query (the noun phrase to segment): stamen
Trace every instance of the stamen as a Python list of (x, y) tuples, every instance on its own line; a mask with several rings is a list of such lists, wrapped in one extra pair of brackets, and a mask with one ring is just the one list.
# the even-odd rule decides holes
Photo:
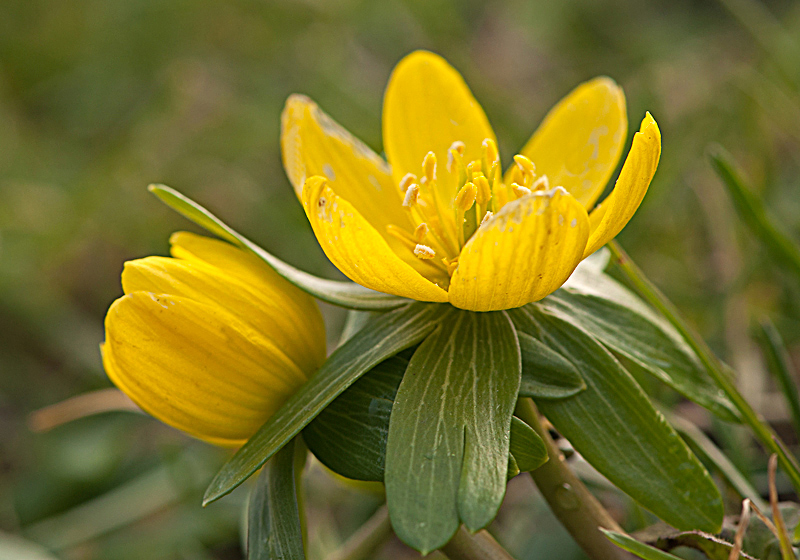
[(511, 186), (512, 191), (517, 198), (521, 198), (523, 196), (531, 194), (531, 189), (520, 185), (516, 183), (512, 183)]
[(495, 142), (489, 138), (485, 138), (482, 144), (484, 155), (487, 165), (493, 165), (497, 161), (499, 156), (497, 148)]
[(469, 179), (472, 179), (473, 175), (481, 172), (482, 170), (481, 163), (478, 159), (469, 163), (466, 168), (467, 170), (467, 175)]
[(537, 179), (531, 186), (531, 191), (542, 190), (549, 190), (549, 180), (547, 175), (543, 175)]
[(452, 276), (458, 266), (459, 257), (457, 256), (451, 260), (443, 257), (442, 261), (445, 265), (446, 268), (449, 275)]
[(422, 165), (423, 170), (426, 182), (429, 183), (436, 180), (436, 172), (437, 160), (435, 154), (430, 150), (425, 156)]
[(493, 212), (489, 211), (487, 211), (484, 216), (482, 220), (480, 225), (482, 225), (486, 222), (493, 216)]
[(504, 183), (500, 182), (496, 182), (493, 189), (493, 208), (494, 212), (499, 211), (504, 205), (508, 203), (509, 199), (508, 187)]
[(399, 184), (401, 192), (405, 193), (410, 184), (419, 182), (416, 175), (412, 173), (408, 173), (404, 175)]
[(423, 259), (433, 259), (435, 256), (435, 251), (431, 247), (421, 244), (417, 244), (414, 249), (414, 253), (418, 258)]
[(485, 176), (481, 174), (476, 176), (472, 181), (476, 188), (476, 202), (480, 205), (486, 205), (492, 196), (489, 183)]
[(471, 208), (475, 202), (476, 198), (476, 190), (475, 185), (471, 182), (467, 182), (459, 191), (455, 199), (455, 204), (458, 210), (465, 212)]
[(533, 162), (528, 158), (520, 154), (514, 155), (514, 160), (517, 164), (523, 173), (527, 172), (528, 173), (535, 174), (535, 166)]
[(414, 232), (413, 237), (417, 243), (421, 243), (428, 234), (429, 230), (427, 223), (423, 222), (417, 226)]
[(393, 237), (401, 242), (412, 251), (414, 250), (417, 243), (416, 239), (404, 229), (398, 226), (391, 224), (386, 226), (387, 233)]
[(420, 189), (418, 184), (415, 183), (410, 185), (406, 191), (405, 196), (403, 202), (404, 207), (410, 208), (416, 205), (419, 197)]

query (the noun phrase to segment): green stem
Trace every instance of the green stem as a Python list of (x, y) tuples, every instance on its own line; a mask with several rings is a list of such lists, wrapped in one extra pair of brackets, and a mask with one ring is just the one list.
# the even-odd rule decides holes
[(698, 356), (707, 372), (733, 403), (741, 414), (742, 419), (753, 431), (757, 438), (769, 452), (777, 454), (798, 495), (800, 495), (800, 471), (785, 451), (785, 446), (774, 431), (763, 421), (737, 389), (734, 382), (724, 369), (722, 364), (707, 345), (682, 318), (678, 310), (656, 286), (652, 284), (616, 241), (612, 241), (608, 245), (619, 269), (639, 293), (654, 307), (663, 314), (678, 331)]
[(513, 560), (513, 557), (485, 530), (481, 530), (474, 534), (470, 534), (462, 525), (452, 539), (440, 550), (451, 560)]
[(366, 560), (374, 557), (375, 553), (392, 535), (392, 531), (387, 506), (383, 505), (374, 513), (372, 517), (326, 560)]
[(549, 458), (548, 462), (530, 473), (534, 481), (555, 515), (588, 556), (594, 560), (619, 560), (630, 557), (605, 537), (599, 529), (602, 528), (624, 533), (617, 523), (568, 466), (563, 455), (540, 421), (538, 412), (530, 399), (519, 399), (515, 414), (533, 428), (545, 443)]

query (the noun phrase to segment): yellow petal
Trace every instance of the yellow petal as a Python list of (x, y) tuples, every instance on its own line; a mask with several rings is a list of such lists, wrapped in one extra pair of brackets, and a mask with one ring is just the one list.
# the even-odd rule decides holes
[[(326, 355), (326, 337), (323, 319), (316, 301), (305, 292), (294, 286), (280, 276), (260, 259), (246, 251), (225, 242), (187, 232), (175, 232), (170, 239), (172, 256), (192, 263), (204, 263), (226, 273), (247, 287), (248, 297), (254, 292), (253, 301), (259, 303), (258, 311), (264, 315), (257, 329), (268, 337), (277, 336), (276, 332), (283, 331), (283, 335), (276, 339), (282, 341), (281, 348), (307, 373), (312, 373), (324, 362)], [(249, 308), (245, 306), (246, 316), (255, 314), (252, 302)], [(274, 325), (270, 331), (265, 324), (271, 321)], [(141, 288), (146, 291), (155, 291), (151, 288)], [(296, 332), (303, 333), (300, 337), (295, 336)]]
[(589, 232), (588, 216), (582, 205), (562, 189), (557, 188), (549, 191), (532, 193), (506, 205), (483, 225), (463, 248), (449, 289), (450, 303), (457, 307), (474, 311), (487, 311), (514, 308), (543, 298), (559, 288), (567, 279), (581, 260)]
[(326, 255), (340, 271), (352, 280), (370, 289), (422, 301), (447, 302), (447, 293), (423, 276), (394, 253), (387, 243), (350, 203), (335, 193), (323, 177), (312, 177), (307, 181), (303, 191), (303, 205), (314, 232)]
[(422, 161), (428, 151), (434, 152), (442, 169), (447, 161), (448, 151), (453, 142), (460, 141), (465, 143), (464, 161), (468, 162), (482, 157), (482, 141), (487, 138), (495, 140), (495, 136), (483, 111), (459, 73), (441, 57), (426, 51), (415, 51), (401, 60), (392, 73), (385, 94), (383, 112), (383, 131), (384, 147), (396, 182), (409, 172), (420, 175)]
[(637, 210), (645, 195), (658, 165), (661, 149), (661, 135), (657, 124), (648, 111), (641, 124), (640, 131), (635, 134), (631, 148), (615, 186), (610, 195), (596, 208), (590, 213), (591, 234), (584, 253), (584, 257), (591, 254), (615, 237), (625, 226)]
[(382, 234), (389, 223), (408, 229), (412, 226), (402, 207), (402, 200), (398, 184), (392, 181), (392, 175), (386, 162), (322, 111), (314, 102), (302, 95), (291, 95), (287, 101), (282, 116), (281, 145), (285, 170), (300, 199), (305, 180), (316, 175), (327, 177), (334, 192), (349, 201), (364, 218)]
[(626, 139), (627, 129), (626, 103), (623, 91), (614, 81), (606, 77), (599, 77), (580, 85), (557, 104), (549, 113), (520, 153), (534, 162), (537, 175), (547, 175), (551, 186), (562, 186), (586, 208), (590, 208), (599, 197), (617, 165)]
[(142, 292), (134, 292), (114, 301), (106, 317), (106, 341), (103, 347), (104, 366), (111, 380), (141, 408), (162, 421), (193, 436), (221, 445), (239, 445), (250, 437), (306, 379), (304, 373), (273, 344), (240, 320), (217, 305), (197, 302), (186, 298)]
[[(272, 341), (303, 371), (309, 375), (320, 367), (325, 358), (325, 342), (323, 321), (317, 305), (309, 296), (289, 284), (261, 262), (245, 252), (226, 243), (190, 234), (182, 234), (177, 240), (191, 245), (195, 243), (223, 256), (210, 256), (216, 267), (202, 261), (160, 257), (150, 257), (127, 262), (122, 275), (123, 290), (127, 293), (141, 291), (173, 295), (220, 306)], [(237, 265), (245, 270), (237, 275)], [(273, 274), (263, 274), (262, 267)]]

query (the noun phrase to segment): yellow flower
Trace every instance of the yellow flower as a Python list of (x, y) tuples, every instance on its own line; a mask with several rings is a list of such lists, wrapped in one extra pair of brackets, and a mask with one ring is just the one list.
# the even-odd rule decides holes
[(112, 304), (105, 320), (106, 338), (102, 350), (104, 367), (110, 379), (140, 407), (162, 421), (189, 434), (215, 444), (235, 446), (244, 443), (325, 360), (325, 330), (320, 311), (312, 298), (288, 283), (258, 258), (225, 242), (181, 232), (171, 236), (171, 257), (150, 257), (127, 262), (122, 275), (123, 296)]
[(656, 170), (660, 154), (660, 132), (649, 112), (642, 122), (613, 192), (599, 207), (592, 209), (617, 165), (628, 132), (624, 93), (611, 79), (601, 77), (582, 84), (555, 106), (503, 175), (494, 134), (483, 111), (457, 71), (436, 54), (418, 50), (403, 59), (393, 71), (384, 99), (383, 136), (388, 164), (331, 119), (306, 97), (295, 95), (288, 99), (282, 118), (283, 163), (325, 254), (349, 279), (374, 290), (423, 301), (446, 302), (463, 309), (483, 311), (513, 308), (541, 299), (562, 286), (579, 262), (617, 235), (636, 211)]

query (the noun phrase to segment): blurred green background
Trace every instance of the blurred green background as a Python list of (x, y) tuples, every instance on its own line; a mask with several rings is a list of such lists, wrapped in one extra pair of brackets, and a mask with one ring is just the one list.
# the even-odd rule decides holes
[[(785, 421), (785, 411), (763, 373), (762, 358), (751, 338), (752, 318), (769, 313), (793, 350), (800, 339), (800, 290), (742, 226), (704, 154), (710, 142), (720, 142), (735, 155), (770, 208), (791, 233), (800, 229), (800, 3), (746, 0), (643, 2), (636, 0), (591, 1), (319, 0), (227, 0), (3, 0), (0, 4), (0, 558), (38, 558), (31, 541), (66, 559), (240, 559), (239, 527), (244, 491), (203, 510), (198, 496), (227, 453), (190, 440), (150, 419), (129, 413), (110, 413), (87, 418), (41, 433), (30, 430), (29, 413), (75, 395), (111, 386), (102, 370), (98, 348), (105, 310), (120, 293), (119, 276), (124, 260), (167, 252), (169, 232), (192, 227), (146, 192), (149, 182), (166, 183), (195, 199), (278, 256), (306, 270), (331, 277), (337, 274), (319, 249), (280, 165), (279, 114), (289, 93), (307, 93), (333, 117), (380, 153), (382, 92), (393, 65), (412, 49), (427, 48), (443, 55), (462, 72), (495, 127), (505, 162), (524, 143), (548, 109), (579, 82), (604, 73), (625, 88), (632, 130), (650, 109), (664, 134), (662, 163), (642, 208), (620, 238), (635, 260), (680, 307), (721, 356), (738, 369), (746, 396), (774, 422)], [(520, 559), (582, 557), (525, 480), (514, 480), (495, 532)], [(310, 473), (311, 557), (317, 559), (337, 546), (374, 508), (379, 500), (338, 484), (317, 468)], [(739, 431), (725, 428), (721, 442), (744, 469), (759, 469), (763, 460)], [(343, 316), (326, 307), (330, 338), (334, 341)], [(418, 557), (395, 542), (383, 552), (385, 558)], [(634, 518), (641, 515), (624, 498), (611, 496)]]

